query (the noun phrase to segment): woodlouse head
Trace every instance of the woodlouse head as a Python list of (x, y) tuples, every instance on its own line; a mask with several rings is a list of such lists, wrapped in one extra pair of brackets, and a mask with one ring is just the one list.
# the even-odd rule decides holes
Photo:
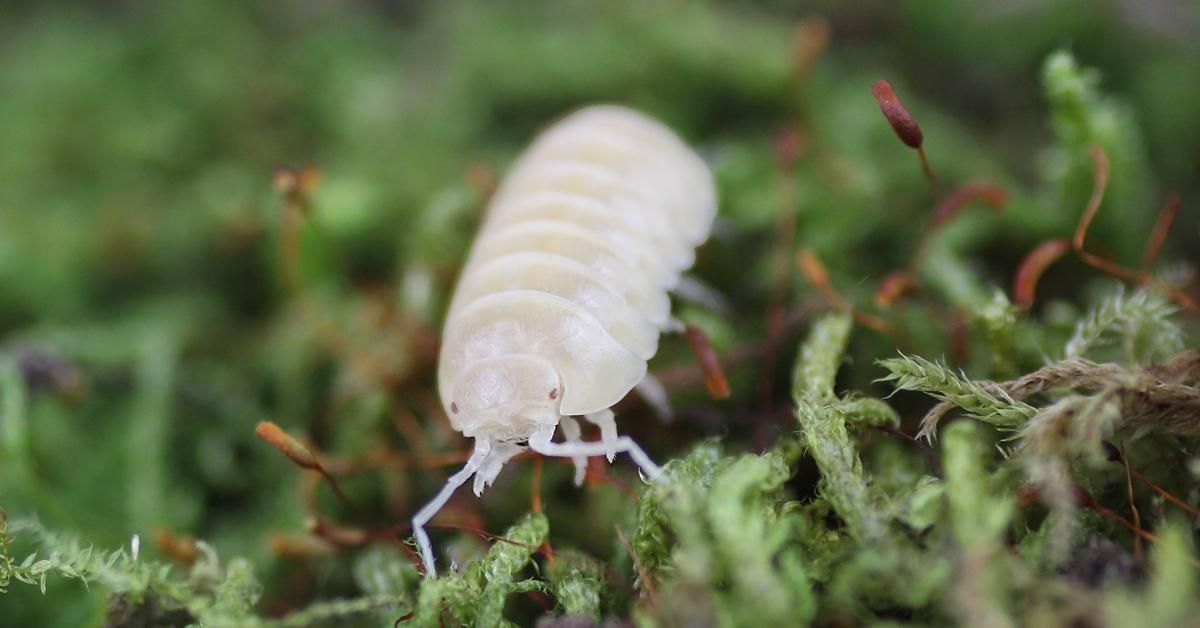
[(558, 372), (547, 360), (531, 355), (509, 355), (479, 360), (464, 369), (454, 383), (449, 415), (452, 425), (467, 437), (485, 437), (497, 440), (513, 442), (527, 439), (536, 430), (546, 425), (554, 425), (558, 422), (563, 391)]

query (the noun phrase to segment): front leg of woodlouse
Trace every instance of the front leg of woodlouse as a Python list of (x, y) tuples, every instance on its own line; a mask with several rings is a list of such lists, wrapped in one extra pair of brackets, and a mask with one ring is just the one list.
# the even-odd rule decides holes
[(690, 275), (682, 275), (671, 292), (682, 300), (697, 304), (721, 315), (727, 315), (732, 311), (729, 302), (717, 289), (695, 277)]
[(492, 444), (491, 450), (486, 456), (475, 475), (473, 490), (477, 497), (481, 495), (484, 489), (492, 484), (505, 464), (514, 457), (527, 449), (523, 446), (500, 441)]
[(672, 422), (674, 417), (666, 390), (661, 381), (648, 372), (636, 386), (635, 390), (646, 404), (652, 409), (656, 417), (664, 424)]
[(475, 450), (463, 468), (448, 479), (439, 493), (412, 518), (412, 527), (424, 566), (426, 577), (436, 578), (435, 562), (432, 547), (424, 526), (448, 501), (456, 489), (465, 483), (483, 464), (491, 450), (491, 440), (476, 438)]
[[(564, 416), (560, 418), (560, 425), (566, 442), (571, 443), (578, 443), (582, 442), (582, 431), (577, 421), (573, 417)], [(586, 476), (587, 466), (587, 456), (575, 456), (571, 458), (575, 468), (574, 484), (581, 487)]]
[(644, 474), (653, 482), (662, 479), (662, 471), (634, 441), (627, 436), (618, 437), (612, 444), (600, 442), (558, 443), (552, 442), (554, 428), (547, 428), (533, 434), (529, 440), (530, 449), (545, 456), (573, 458), (577, 456), (607, 456), (610, 450), (620, 453), (628, 453)]
[(586, 414), (585, 417), (588, 421), (599, 427), (601, 435), (601, 443), (609, 447), (607, 454), (607, 459), (611, 464), (614, 460), (616, 454), (615, 443), (619, 439), (616, 426), (614, 414), (611, 409), (605, 409), (597, 412)]

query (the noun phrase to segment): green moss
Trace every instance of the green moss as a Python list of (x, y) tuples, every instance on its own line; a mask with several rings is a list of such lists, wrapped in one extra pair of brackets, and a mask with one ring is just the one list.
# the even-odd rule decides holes
[[(377, 626), (496, 625), (622, 621), (646, 625), (1179, 625), (1197, 614), (1196, 525), (1172, 499), (1197, 507), (1198, 365), (1196, 316), (1158, 288), (1124, 285), (1069, 255), (1046, 270), (1031, 308), (1017, 307), (1006, 294), (1023, 257), (1045, 239), (1070, 237), (1093, 188), (1093, 146), (1105, 150), (1113, 168), (1087, 248), (1138, 267), (1163, 190), (1179, 190), (1185, 204), (1152, 271), (1158, 280), (1191, 289), (1197, 134), (1192, 24), (1059, 1), (987, 12), (922, 1), (898, 7), (808, 6), (829, 20), (831, 40), (804, 74), (793, 67), (822, 25), (779, 3), (681, 2), (411, 3), (395, 6), (254, 2), (122, 3), (121, 11), (15, 3), (1, 26), (0, 108), (0, 506), (0, 623), (19, 625)], [(597, 101), (627, 102), (665, 120), (706, 158), (720, 186), (720, 219), (691, 272), (721, 298), (702, 303), (676, 301), (675, 316), (708, 331), (733, 386), (730, 400), (708, 399), (686, 340), (665, 334), (650, 368), (668, 391), (675, 418), (667, 424), (634, 398), (617, 406), (619, 424), (666, 469), (666, 482), (645, 483), (623, 459), (574, 489), (570, 465), (514, 460), (480, 499), (463, 489), (429, 527), (450, 571), (437, 580), (422, 579), (405, 546), (405, 521), (446, 479), (439, 463), (466, 449), (441, 416), (433, 376), (439, 325), (492, 185), (539, 128), (574, 107)], [(911, 150), (898, 142), (869, 93), (878, 78), (890, 79), (922, 129), (939, 188), (930, 193)], [(349, 506), (254, 436), (253, 425), (269, 418), (310, 444), (353, 503)], [(1010, 202), (999, 212), (971, 206), (931, 234), (930, 211), (960, 185), (983, 179), (1004, 187)], [(816, 252), (855, 317), (832, 309), (792, 265), (800, 247)], [(313, 163), (321, 175), (300, 213), (271, 188), (273, 169)], [(909, 268), (918, 285), (886, 307), (872, 304), (882, 277)], [(314, 518), (338, 528), (335, 541), (308, 532)], [(885, 333), (855, 326), (863, 313), (886, 320)], [(162, 540), (198, 538), (194, 557)]]

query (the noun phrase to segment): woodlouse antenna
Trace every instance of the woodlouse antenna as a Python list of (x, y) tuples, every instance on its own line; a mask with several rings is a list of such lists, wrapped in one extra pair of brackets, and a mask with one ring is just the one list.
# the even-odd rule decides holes
[(923, 147), (923, 134), (919, 126), (902, 104), (888, 80), (879, 79), (872, 89), (872, 94), (878, 103), (885, 117), (900, 140), (906, 145), (917, 151), (922, 170), (932, 193), (936, 194), (938, 187), (937, 179), (930, 166)]
[(426, 577), (436, 578), (437, 574), (434, 562), (434, 556), (431, 543), (424, 528), (438, 511), (447, 503), (457, 489), (469, 480), (481, 467), (492, 449), (492, 444), (490, 440), (477, 439), (471, 456), (460, 470), (448, 478), (437, 495), (413, 516), (411, 524), (413, 533), (418, 546), (423, 567), (422, 572)]
[(1013, 301), (1019, 307), (1027, 308), (1031, 306), (1035, 298), (1036, 289), (1041, 277), (1049, 266), (1071, 250), (1071, 243), (1064, 239), (1057, 239), (1044, 242), (1029, 253), (1020, 265), (1014, 278), (1013, 291)]
[(720, 361), (707, 336), (703, 331), (694, 325), (688, 324), (685, 328), (685, 334), (703, 372), (706, 388), (710, 396), (714, 399), (726, 399), (730, 397), (731, 393), (730, 385), (721, 365)]

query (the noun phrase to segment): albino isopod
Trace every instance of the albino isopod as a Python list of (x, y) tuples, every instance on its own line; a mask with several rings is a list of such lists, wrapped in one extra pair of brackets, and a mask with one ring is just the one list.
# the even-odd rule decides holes
[[(475, 440), (474, 451), (464, 468), (450, 478), (436, 497), (414, 516), (412, 523), (427, 575), (436, 576), (432, 548), (423, 527), (461, 485), (473, 476), (476, 495), (493, 482), (505, 462), (528, 448), (543, 455), (573, 458), (577, 484), (582, 480), (586, 457), (627, 452), (649, 478), (657, 478), (661, 471), (629, 437), (618, 436), (611, 408), (644, 379), (661, 331), (672, 325), (668, 295), (694, 260), (694, 248), (707, 238), (716, 212), (716, 190), (709, 168), (672, 131), (644, 114), (620, 106), (600, 105), (578, 111), (544, 131), (514, 165), (493, 198), (452, 299), (444, 326), (438, 369), (439, 392), (452, 427)], [(582, 416), (600, 427), (600, 442), (582, 442), (576, 416)], [(566, 442), (551, 441), (557, 427), (561, 427)]]

